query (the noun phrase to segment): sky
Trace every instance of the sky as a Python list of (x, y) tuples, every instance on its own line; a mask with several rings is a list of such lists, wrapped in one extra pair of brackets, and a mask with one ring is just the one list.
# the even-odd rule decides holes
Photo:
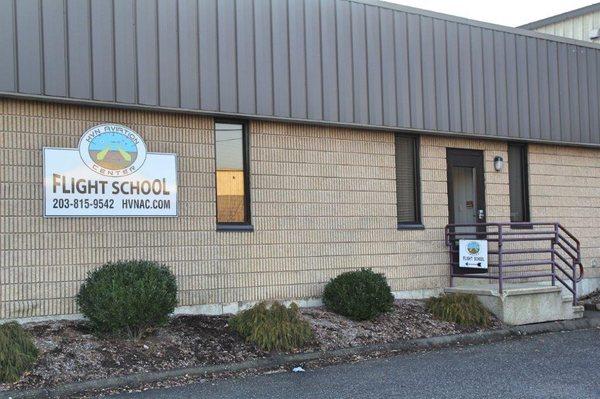
[(513, 27), (586, 6), (598, 1), (582, 0), (497, 0), (493, 1), (489, 0), (387, 0), (385, 1), (448, 14)]

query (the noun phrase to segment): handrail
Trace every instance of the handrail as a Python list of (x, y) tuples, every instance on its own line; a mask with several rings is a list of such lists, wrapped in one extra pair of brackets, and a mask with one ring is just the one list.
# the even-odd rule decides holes
[(556, 223), (557, 227), (567, 234), (572, 240), (576, 242), (578, 247), (579, 247), (580, 243), (578, 239), (571, 233), (559, 223)]
[[(448, 224), (445, 228), (445, 243), (450, 253), (456, 256), (457, 252), (457, 241), (467, 237), (487, 240), (489, 245), (493, 244), (497, 245), (497, 250), (493, 248), (488, 249), (488, 256), (496, 256), (497, 262), (488, 261), (488, 266), (497, 268), (497, 275), (485, 274), (456, 274), (451, 270), (451, 277), (498, 279), (499, 292), (502, 293), (504, 280), (541, 277), (550, 277), (552, 285), (556, 285), (557, 281), (573, 294), (573, 303), (577, 304), (577, 283), (581, 281), (584, 274), (584, 270), (581, 260), (581, 245), (578, 239), (562, 225), (556, 222), (497, 222), (495, 223), (456, 224)], [(534, 273), (526, 273), (515, 276), (511, 275), (504, 275), (504, 268), (514, 269), (521, 267), (539, 266), (550, 265), (552, 272)], [(522, 254), (549, 254), (550, 259), (506, 260), (507, 256)], [(538, 248), (504, 248), (509, 244), (520, 242), (532, 244), (549, 241), (548, 247)], [(470, 231), (456, 231), (458, 228), (471, 228)], [(457, 266), (458, 262), (452, 259), (451, 266)]]
[(576, 280), (576, 282), (581, 282), (583, 280), (584, 274), (584, 268), (581, 262), (580, 261), (577, 265), (579, 266), (579, 276)]

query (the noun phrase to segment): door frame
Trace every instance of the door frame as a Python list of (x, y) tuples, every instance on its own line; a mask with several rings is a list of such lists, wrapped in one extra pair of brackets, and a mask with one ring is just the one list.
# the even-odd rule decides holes
[[(485, 200), (484, 153), (482, 150), (476, 150), (452, 148), (446, 148), (447, 171), (448, 199), (448, 220), (449, 224), (454, 224), (454, 199), (452, 175), (452, 166), (472, 167), (476, 169), (477, 178), (475, 184), (477, 207), (474, 212), (479, 212), (479, 208), (483, 210), (484, 216), (482, 220), (476, 219), (476, 223), (486, 223), (487, 213)], [(452, 271), (453, 275), (487, 273), (489, 270), (459, 268), (458, 263), (459, 258), (458, 248), (458, 244), (451, 253)], [(477, 226), (474, 234), (476, 239), (487, 239), (486, 235), (476, 233), (485, 233), (487, 227), (483, 226)]]
[[(452, 175), (452, 166), (474, 167), (477, 171), (476, 192), (477, 207), (476, 212), (482, 209), (484, 213), (483, 219), (477, 221), (477, 223), (486, 223), (487, 218), (487, 214), (485, 198), (485, 183), (484, 154), (483, 150), (477, 150), (453, 148), (446, 148), (447, 172), (448, 200), (448, 220), (449, 224), (454, 224), (454, 199)], [(485, 226), (477, 227), (477, 231), (485, 231)]]

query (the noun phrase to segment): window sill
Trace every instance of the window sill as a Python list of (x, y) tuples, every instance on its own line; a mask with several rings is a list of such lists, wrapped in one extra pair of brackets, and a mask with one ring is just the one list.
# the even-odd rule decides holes
[(517, 222), (520, 223), (524, 223), (520, 225), (515, 225), (511, 226), (511, 229), (514, 230), (529, 230), (533, 229), (533, 225), (531, 223), (533, 222)]
[(248, 224), (244, 225), (240, 224), (241, 225), (233, 224), (217, 224), (216, 231), (227, 232), (253, 232), (254, 230), (253, 226)]
[(425, 228), (426, 227), (422, 224), (398, 224), (397, 226), (397, 230), (424, 230)]

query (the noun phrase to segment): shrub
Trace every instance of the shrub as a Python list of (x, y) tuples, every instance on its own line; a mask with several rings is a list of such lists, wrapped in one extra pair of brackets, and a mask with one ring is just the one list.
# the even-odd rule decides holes
[(229, 323), (231, 328), (245, 338), (247, 342), (251, 342), (257, 345), (262, 349), (267, 351), (276, 350), (288, 351), (303, 346), (313, 338), (313, 333), (308, 322), (300, 318), (298, 306), (294, 303), (288, 308), (277, 302), (273, 303), (270, 307), (263, 301), (253, 307), (238, 314), (230, 319)]
[(0, 383), (17, 381), (22, 373), (31, 367), (35, 362), (38, 355), (38, 351), (31, 337), (20, 325), (15, 322), (0, 325)]
[(174, 309), (177, 303), (176, 295), (177, 289), (175, 277), (166, 266), (147, 261), (121, 261), (113, 263), (109, 263), (90, 273), (81, 287), (77, 297), (77, 302), (82, 312), (89, 320), (93, 329), (100, 333), (125, 334), (131, 338), (139, 338), (149, 328), (163, 324), (168, 320), (168, 316)]
[(492, 321), (491, 314), (479, 301), (475, 295), (471, 294), (445, 294), (438, 297), (429, 298), (426, 302), (427, 309), (437, 318), (442, 320), (456, 323), (464, 326), (473, 327), (475, 326), (482, 327), (488, 326)]
[(374, 272), (370, 269), (362, 269), (357, 271), (343, 273), (333, 279), (326, 285), (323, 296), (323, 300), (327, 308), (334, 312), (342, 315), (354, 320), (370, 320), (377, 316), (390, 310), (393, 304), (394, 300), (391, 290), (384, 276)]

